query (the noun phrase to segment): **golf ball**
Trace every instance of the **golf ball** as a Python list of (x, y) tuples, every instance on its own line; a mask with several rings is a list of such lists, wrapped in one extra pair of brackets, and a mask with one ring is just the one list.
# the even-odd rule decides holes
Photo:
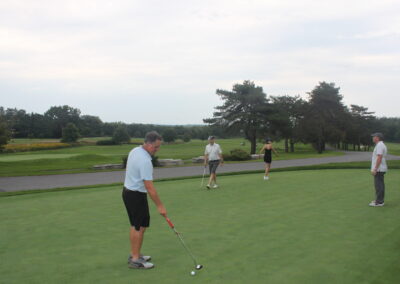
[(194, 276), (196, 274), (195, 271), (191, 271), (191, 275)]

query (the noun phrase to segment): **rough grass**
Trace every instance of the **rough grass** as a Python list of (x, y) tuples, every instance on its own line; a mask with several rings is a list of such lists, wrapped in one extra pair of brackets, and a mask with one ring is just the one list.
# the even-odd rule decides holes
[(388, 153), (394, 155), (400, 155), (400, 143), (396, 143), (384, 142), (386, 145), (388, 149)]
[[(92, 166), (97, 164), (114, 163), (122, 163), (122, 157), (126, 156), (132, 148), (136, 147), (136, 145), (121, 145), (105, 146), (88, 145), (84, 146), (52, 150), (45, 150), (38, 152), (28, 152), (0, 155), (0, 176), (42, 175), (67, 173), (94, 172)], [(199, 140), (193, 140), (188, 143), (180, 143), (164, 144), (156, 155), (161, 159), (166, 158), (184, 159), (184, 160), (203, 155), (204, 148), (207, 142)], [(328, 151), (321, 155), (317, 153), (308, 145), (297, 144), (295, 153), (284, 153), (282, 143), (276, 143), (276, 147), (279, 153), (279, 157), (274, 157), (274, 160), (290, 159), (314, 157), (322, 157), (338, 155), (342, 155), (342, 153), (333, 151)], [(250, 144), (241, 139), (222, 139), (218, 140), (224, 152), (229, 153), (230, 149), (241, 148), (249, 152)], [(258, 148), (262, 148), (260, 144)]]
[(171, 217), (187, 243), (205, 268), (194, 277), (188, 275), (192, 268), (191, 261), (165, 222), (151, 204), (152, 224), (146, 235), (143, 251), (153, 256), (156, 268), (150, 271), (129, 270), (126, 265), (128, 250), (128, 222), (121, 199), (121, 188), (116, 186), (0, 198), (0, 214), (7, 217), (0, 219), (0, 269), (1, 281), (5, 283), (225, 283), (329, 283), (397, 283), (400, 276), (398, 268), (400, 193), (397, 189), (400, 179), (400, 170), (393, 170), (386, 177), (387, 190), (386, 207), (374, 208), (366, 206), (373, 197), (372, 180), (367, 170), (322, 170), (272, 173), (270, 181), (264, 182), (260, 174), (230, 176), (219, 178), (221, 189), (209, 191), (199, 188), (199, 179), (155, 183)]

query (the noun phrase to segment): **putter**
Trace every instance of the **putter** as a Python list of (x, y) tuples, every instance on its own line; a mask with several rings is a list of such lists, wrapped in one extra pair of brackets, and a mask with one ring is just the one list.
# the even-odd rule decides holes
[(206, 166), (204, 166), (203, 176), (202, 177), (201, 186), (199, 187), (203, 187), (205, 175), (206, 173)]
[(170, 227), (178, 237), (178, 238), (183, 246), (186, 250), (192, 259), (194, 263), (196, 271), (197, 270), (199, 270), (203, 268), (203, 265), (199, 264), (198, 263), (193, 255), (189, 249), (186, 245), (180, 233), (176, 230), (174, 225), (171, 220), (167, 217), (165, 217), (165, 218), (167, 222)]

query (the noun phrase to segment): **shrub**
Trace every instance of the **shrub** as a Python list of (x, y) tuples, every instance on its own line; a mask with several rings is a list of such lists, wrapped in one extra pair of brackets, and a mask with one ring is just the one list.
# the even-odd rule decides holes
[(189, 133), (185, 133), (182, 138), (183, 141), (186, 142), (190, 142), (191, 138), (191, 135)]
[(152, 156), (152, 161), (153, 167), (159, 167), (160, 165), (158, 159), (158, 157), (156, 156)]
[(0, 116), (0, 150), (7, 144), (10, 139), (10, 133), (7, 128), (6, 124), (3, 122), (2, 121)]
[(109, 139), (107, 140), (98, 140), (96, 143), (96, 145), (116, 145), (116, 142), (113, 140)]
[(127, 165), (128, 156), (123, 156), (125, 157), (122, 157), (123, 168), (125, 169)]
[(241, 149), (234, 149), (230, 151), (230, 154), (224, 154), (223, 156), (225, 161), (241, 161), (250, 160), (251, 158), (249, 154), (245, 151)]
[(10, 153), (17, 152), (35, 151), (40, 150), (46, 150), (64, 148), (73, 146), (71, 144), (54, 142), (55, 143), (45, 143), (25, 144), (9, 144), (5, 146), (4, 152)]
[(61, 142), (67, 142), (72, 143), (77, 141), (79, 137), (80, 137), (78, 128), (72, 123), (68, 123), (62, 130), (62, 138)]
[(113, 135), (112, 139), (116, 144), (129, 143), (130, 141), (130, 137), (127, 130), (124, 126), (121, 125), (117, 127)]
[(174, 129), (169, 128), (165, 130), (162, 135), (164, 141), (168, 143), (173, 142), (174, 142), (177, 137), (177, 135)]
[[(153, 167), (157, 167), (159, 166), (158, 157), (156, 156), (152, 156), (152, 163)], [(126, 168), (127, 164), (128, 156), (124, 156), (123, 158), (122, 156), (123, 168)]]

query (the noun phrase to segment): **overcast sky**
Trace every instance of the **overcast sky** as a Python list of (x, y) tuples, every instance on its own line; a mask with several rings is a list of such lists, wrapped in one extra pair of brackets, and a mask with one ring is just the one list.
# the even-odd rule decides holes
[(379, 116), (400, 116), (400, 0), (331, 0), (266, 0), (262, 1), (208, 0), (113, 1), (93, 0), (0, 0), (0, 106), (24, 109), (29, 112), (43, 113), (52, 106), (67, 105), (80, 109), (83, 114), (99, 116), (103, 121), (122, 121), (127, 123), (200, 124), (203, 118), (211, 117), (214, 109), (221, 102), (215, 93), (216, 89), (231, 89), (234, 84), (249, 80), (262, 87), (267, 95), (300, 95), (304, 97), (321, 81), (334, 82), (340, 87), (346, 104), (357, 104), (367, 107)]

